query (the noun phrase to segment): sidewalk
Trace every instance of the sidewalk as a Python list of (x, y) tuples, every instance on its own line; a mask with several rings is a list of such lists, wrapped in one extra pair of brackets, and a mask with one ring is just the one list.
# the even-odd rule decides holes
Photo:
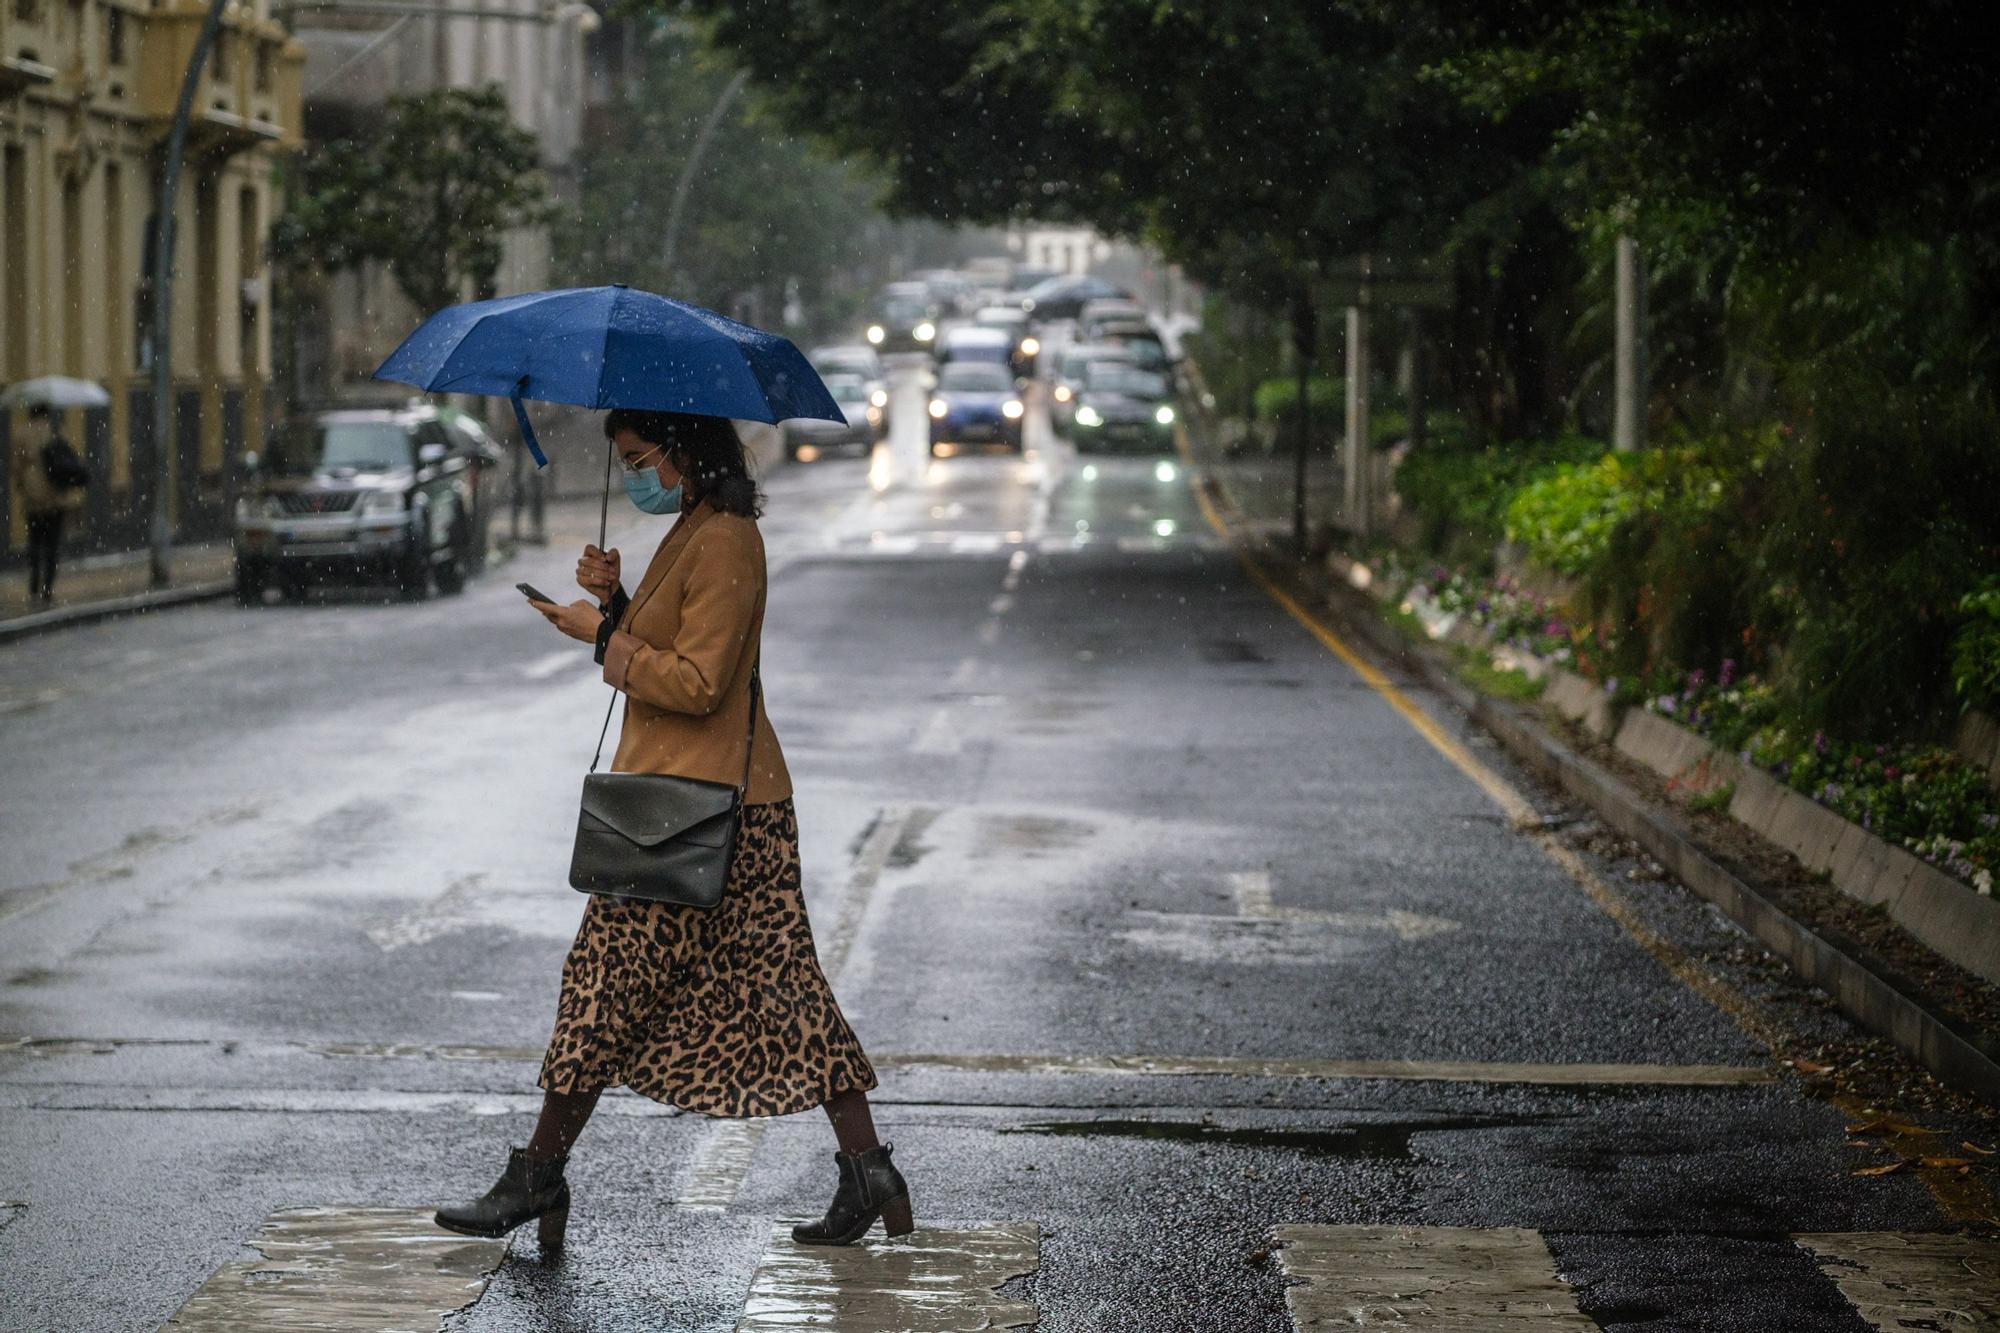
[(170, 557), (171, 584), (163, 590), (151, 587), (149, 554), (144, 550), (65, 558), (57, 568), (54, 605), (46, 609), (30, 602), (27, 593), (27, 569), (23, 566), (5, 570), (0, 582), (0, 640), (97, 618), (225, 595), (233, 588), (233, 552), (228, 542), (175, 546)]

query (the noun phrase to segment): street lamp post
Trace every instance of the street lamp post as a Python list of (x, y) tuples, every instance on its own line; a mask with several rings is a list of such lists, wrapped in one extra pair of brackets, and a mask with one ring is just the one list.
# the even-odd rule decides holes
[(211, 0), (184, 75), (162, 163), (155, 217), (153, 326), (151, 340), (155, 492), (150, 538), (151, 584), (163, 588), (169, 583), (172, 528), (173, 443), (171, 313), (176, 201), (179, 174), (195, 92), (221, 23), (225, 0)]

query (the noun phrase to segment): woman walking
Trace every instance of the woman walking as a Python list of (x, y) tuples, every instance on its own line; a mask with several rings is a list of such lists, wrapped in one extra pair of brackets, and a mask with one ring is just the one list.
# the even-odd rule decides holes
[(731, 423), (720, 418), (618, 408), (607, 415), (604, 430), (623, 462), (627, 495), (642, 512), (679, 515), (632, 594), (621, 588), (619, 552), (587, 547), (577, 569), (578, 584), (603, 602), (532, 603), (558, 630), (594, 647), (606, 681), (626, 696), (614, 771), (679, 775), (734, 785), (744, 779), (746, 729), (751, 741), (741, 820), (722, 901), (712, 909), (592, 893), (564, 965), (555, 1024), (538, 1081), (546, 1096), (535, 1131), (484, 1197), (438, 1210), (437, 1224), (455, 1232), (498, 1237), (535, 1218), (544, 1251), (560, 1251), (570, 1203), (565, 1161), (604, 1088), (623, 1085), (656, 1100), (716, 1117), (776, 1116), (824, 1106), (837, 1139), (838, 1188), (824, 1218), (792, 1229), (800, 1243), (849, 1245), (880, 1219), (892, 1237), (914, 1228), (907, 1186), (875, 1132), (866, 1096), (877, 1076), (840, 1010), (819, 964), (802, 897), (796, 821), (790, 782), (777, 738), (754, 695), (766, 593), (765, 555), (756, 522), (762, 501)]

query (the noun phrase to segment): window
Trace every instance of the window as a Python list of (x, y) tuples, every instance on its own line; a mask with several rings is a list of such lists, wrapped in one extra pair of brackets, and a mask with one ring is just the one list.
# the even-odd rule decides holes
[(257, 40), (254, 45), (253, 68), (254, 90), (261, 93), (270, 91), (271, 81), (271, 43), (267, 40)]
[(228, 56), (231, 41), (229, 33), (218, 31), (210, 55), (210, 68), (213, 81), (219, 83), (228, 81)]
[(111, 66), (122, 66), (126, 60), (125, 41), (125, 15), (121, 9), (113, 5), (104, 9), (104, 26), (106, 61)]

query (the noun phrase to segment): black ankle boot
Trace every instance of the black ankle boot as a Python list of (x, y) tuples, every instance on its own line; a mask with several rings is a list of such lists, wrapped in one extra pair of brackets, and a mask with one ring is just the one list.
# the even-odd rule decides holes
[(836, 1150), (834, 1154), (840, 1177), (836, 1194), (823, 1220), (796, 1225), (791, 1232), (796, 1243), (846, 1246), (860, 1239), (880, 1216), (890, 1237), (902, 1236), (915, 1229), (907, 1184), (890, 1160), (891, 1145), (885, 1143), (857, 1154)]
[(571, 1196), (563, 1174), (567, 1158), (543, 1159), (512, 1148), (506, 1169), (488, 1192), (477, 1200), (443, 1206), (435, 1214), (436, 1225), (456, 1233), (495, 1238), (501, 1237), (528, 1220), (539, 1218), (538, 1239), (544, 1253), (557, 1253), (562, 1249)]

